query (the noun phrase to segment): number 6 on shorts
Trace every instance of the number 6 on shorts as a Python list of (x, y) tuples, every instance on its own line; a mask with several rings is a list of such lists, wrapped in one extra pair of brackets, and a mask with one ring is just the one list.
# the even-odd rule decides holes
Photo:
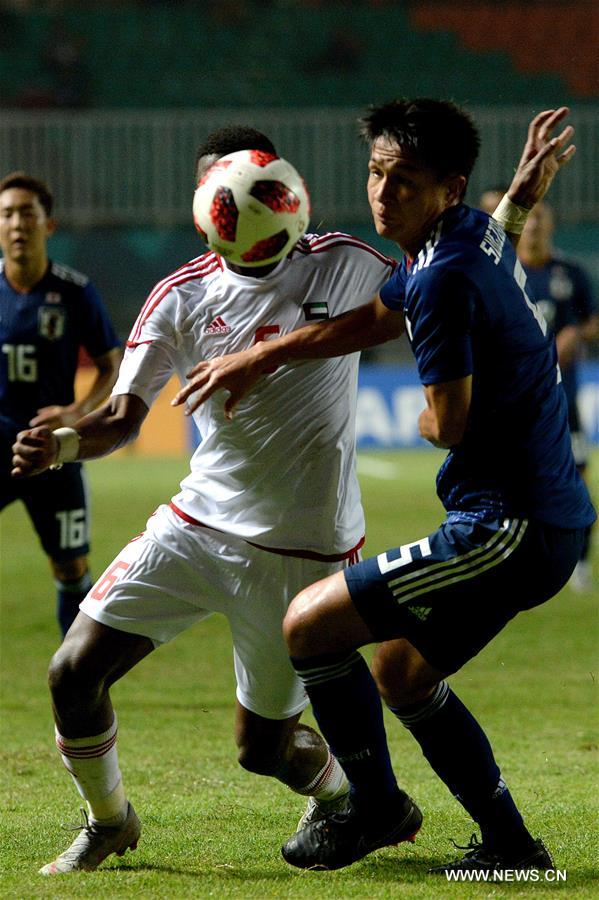
[(100, 578), (91, 592), (90, 597), (100, 602), (104, 600), (108, 592), (114, 584), (124, 573), (129, 567), (130, 563), (123, 561), (116, 561)]

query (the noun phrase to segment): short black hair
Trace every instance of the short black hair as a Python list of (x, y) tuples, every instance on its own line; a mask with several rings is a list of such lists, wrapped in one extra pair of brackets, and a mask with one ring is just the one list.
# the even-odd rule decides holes
[(51, 191), (45, 182), (22, 171), (15, 171), (5, 176), (0, 182), (0, 193), (12, 188), (19, 188), (27, 190), (35, 194), (38, 198), (47, 216), (51, 216), (52, 212), (54, 199)]
[(479, 132), (470, 115), (451, 101), (423, 98), (410, 99), (400, 98), (382, 105), (370, 107), (367, 113), (360, 120), (362, 136), (371, 143), (382, 136), (410, 151), (442, 179), (451, 175), (463, 175), (467, 180), (475, 164), (480, 146)]
[(198, 168), (202, 158), (208, 156), (221, 157), (240, 150), (259, 150), (277, 155), (274, 145), (266, 135), (252, 127), (240, 125), (233, 125), (223, 127), (211, 133), (198, 148), (196, 155), (194, 174), (197, 183), (198, 177)]

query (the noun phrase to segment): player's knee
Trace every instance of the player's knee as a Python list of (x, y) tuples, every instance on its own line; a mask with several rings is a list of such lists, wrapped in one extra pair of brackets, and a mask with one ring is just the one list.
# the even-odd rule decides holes
[(314, 645), (317, 629), (316, 617), (312, 606), (309, 609), (307, 591), (302, 591), (292, 602), (286, 614), (283, 624), (283, 633), (290, 656), (300, 658), (310, 655), (315, 652)]
[(95, 668), (86, 654), (84, 646), (76, 636), (67, 637), (51, 659), (48, 672), (48, 683), (54, 703), (58, 709), (65, 708), (83, 707), (90, 702), (90, 698), (98, 692), (99, 682)]

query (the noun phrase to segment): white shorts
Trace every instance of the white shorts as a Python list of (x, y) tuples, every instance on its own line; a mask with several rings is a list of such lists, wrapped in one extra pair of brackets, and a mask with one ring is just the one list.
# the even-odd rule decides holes
[(80, 606), (84, 613), (101, 623), (119, 630), (149, 637), (157, 647), (214, 612), (226, 615), (232, 632), (238, 701), (247, 709), (265, 718), (283, 719), (299, 713), (309, 701), (290, 663), (282, 632), (282, 621), (290, 601), (304, 587), (344, 568), (348, 562), (323, 562), (276, 554), (255, 548), (237, 537), (185, 522), (164, 504), (148, 521), (146, 531), (127, 545), (100, 577)]

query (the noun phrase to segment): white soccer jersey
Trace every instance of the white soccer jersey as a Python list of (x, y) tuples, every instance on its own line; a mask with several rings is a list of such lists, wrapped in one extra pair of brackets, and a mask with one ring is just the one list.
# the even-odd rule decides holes
[[(340, 559), (350, 555), (363, 540), (364, 522), (355, 462), (355, 415), (359, 353), (342, 357), (285, 364), (266, 374), (236, 408), (231, 422), (224, 418), (225, 391), (219, 391), (193, 415), (202, 439), (191, 460), (191, 468), (172, 504), (182, 517), (237, 535), (264, 548)], [(150, 406), (174, 370), (184, 384), (187, 371), (197, 362), (247, 348), (258, 341), (297, 329), (311, 321), (337, 315), (369, 301), (391, 274), (395, 263), (358, 239), (338, 232), (320, 236), (308, 234), (270, 274), (260, 278), (238, 275), (225, 267), (221, 258), (212, 252), (195, 259), (159, 283), (149, 296), (133, 328), (113, 394), (134, 393)]]

